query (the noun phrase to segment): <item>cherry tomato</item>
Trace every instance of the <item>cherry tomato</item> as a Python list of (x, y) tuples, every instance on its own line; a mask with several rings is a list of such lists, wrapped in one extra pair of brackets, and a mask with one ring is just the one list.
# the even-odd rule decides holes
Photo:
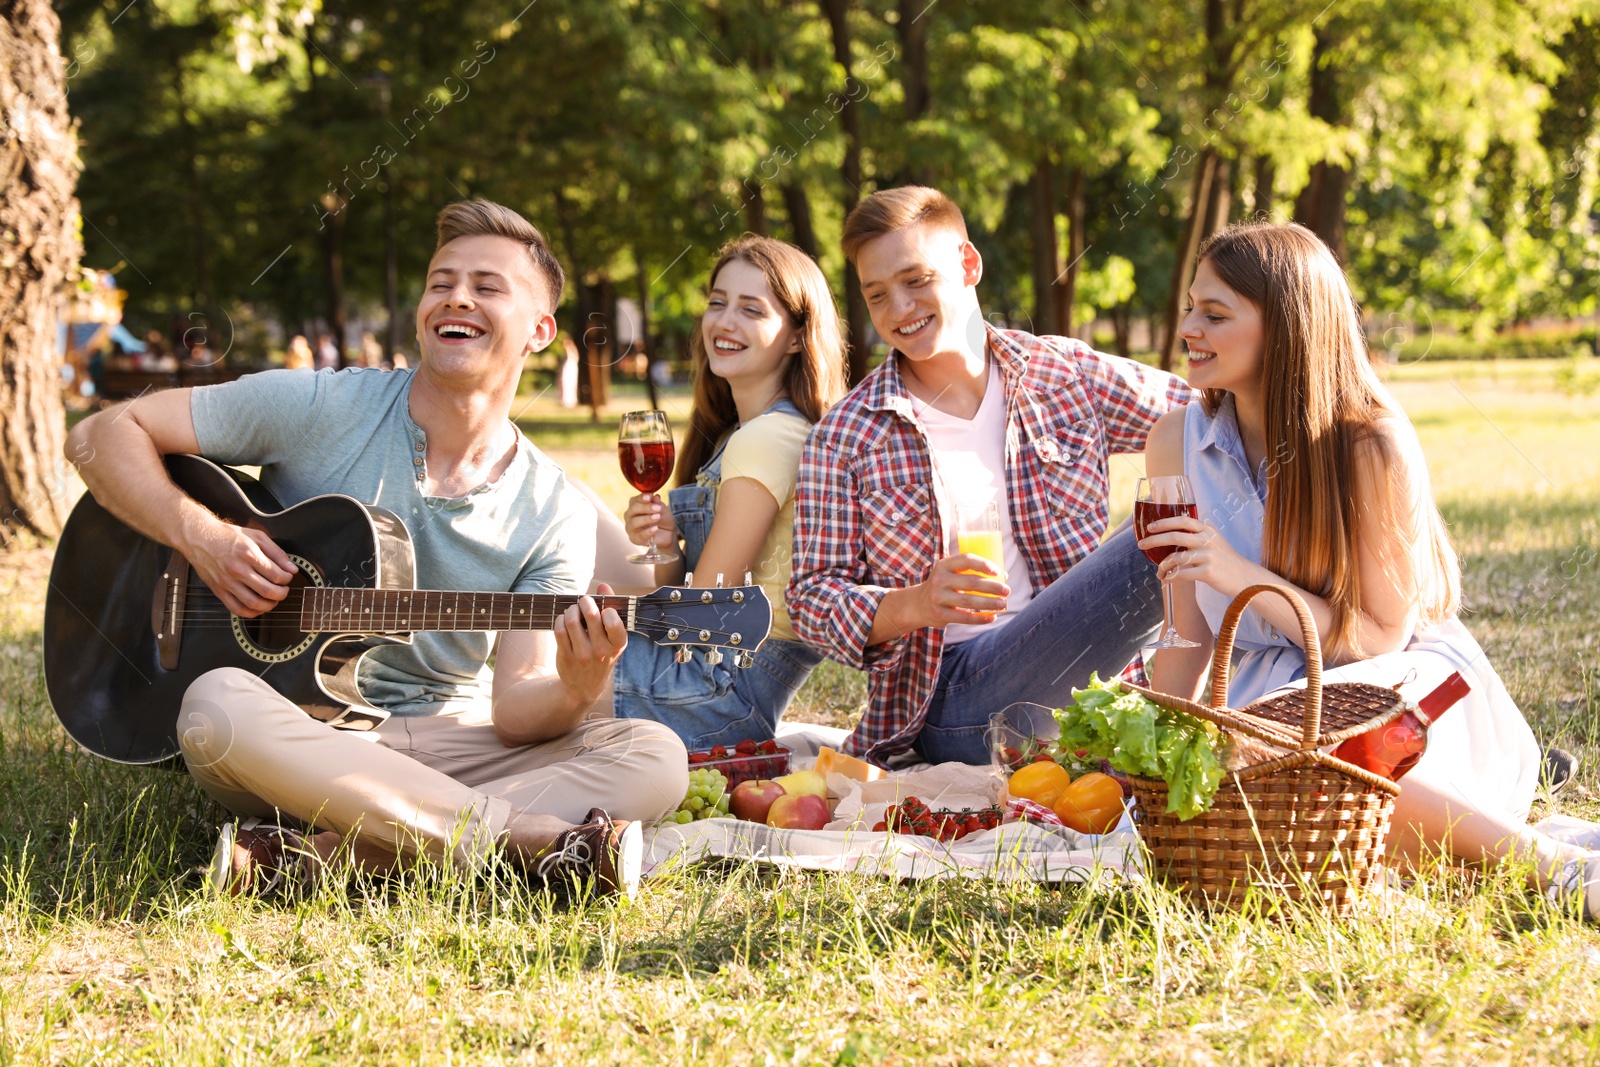
[(1067, 826), (1080, 833), (1096, 835), (1106, 833), (1117, 825), (1124, 810), (1121, 786), (1112, 777), (1092, 771), (1071, 782), (1052, 805), (1053, 809)]
[(1036, 802), (1044, 806), (1053, 808), (1059, 798), (1072, 781), (1066, 771), (1053, 761), (1042, 761), (1027, 764), (1012, 774), (1008, 782), (1008, 789), (1011, 795)]

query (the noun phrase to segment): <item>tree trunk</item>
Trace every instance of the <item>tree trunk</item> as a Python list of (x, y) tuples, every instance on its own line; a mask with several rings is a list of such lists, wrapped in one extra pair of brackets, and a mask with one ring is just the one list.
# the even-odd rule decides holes
[(193, 314), (188, 317), (182, 340), (186, 347), (198, 338), (212, 353), (214, 359), (229, 346), (220, 334), (223, 317), (216, 302), (209, 257), (211, 243), (205, 212), (206, 195), (199, 173), (200, 138), (188, 117), (187, 89), (181, 57), (173, 55), (173, 82), (177, 104), (175, 111), (183, 137), (183, 172), (187, 188), (186, 203), (190, 227), (190, 244), (195, 283), (193, 294), (198, 300), (204, 316), (203, 327), (196, 331)]
[(1189, 208), (1173, 272), (1160, 355), (1160, 369), (1172, 371), (1178, 347), (1178, 331), (1185, 297), (1192, 278), (1194, 259), (1200, 243), (1210, 200), (1210, 192), (1216, 169), (1217, 157), (1215, 150), (1209, 147), (1203, 150), (1196, 163)]
[(401, 328), (398, 299), (398, 261), (393, 183), (393, 170), (384, 174), (383, 202), (385, 241), (384, 246), (384, 267), (386, 320), (384, 361), (392, 359), (400, 344)]
[(780, 187), (789, 223), (791, 241), (815, 260), (819, 258), (819, 248), (814, 228), (808, 194), (804, 185), (798, 182), (788, 182)]
[(1037, 160), (1030, 184), (1029, 211), (1034, 297), (1032, 332), (1041, 335), (1052, 335), (1058, 332), (1053, 290), (1060, 272), (1055, 217), (1055, 203), (1053, 173), (1050, 160), (1046, 157)]
[[(1345, 202), (1350, 176), (1348, 169), (1323, 160), (1311, 166), (1308, 183), (1296, 201), (1295, 219), (1318, 234), (1342, 264), (1346, 261)], [(1308, 109), (1311, 116), (1335, 126), (1349, 125), (1349, 118), (1344, 109), (1337, 69), (1333, 66), (1331, 54), (1339, 42), (1335, 29), (1323, 26), (1316, 29), (1310, 68), (1310, 86)]]
[(1270, 156), (1263, 155), (1257, 157), (1255, 162), (1251, 209), (1253, 218), (1257, 220), (1269, 220), (1273, 209), (1273, 188), (1275, 177), (1275, 167)]
[(749, 196), (744, 202), (745, 224), (748, 232), (763, 236), (768, 235), (767, 215), (764, 190), (764, 184), (757, 180), (745, 182)]
[(329, 330), (338, 351), (338, 368), (346, 367), (346, 328), (347, 322), (345, 310), (342, 247), (342, 238), (348, 203), (334, 193), (324, 193), (323, 205), (329, 207), (328, 198), (332, 196), (337, 212), (330, 208), (322, 238), (327, 303), (325, 311)]
[[(849, 383), (853, 386), (865, 376), (868, 351), (867, 336), (867, 311), (854, 266), (847, 262), (844, 281), (847, 316)], [(845, 150), (840, 172), (845, 186), (842, 197), (843, 213), (846, 219), (859, 201), (861, 180), (861, 143), (859, 113), (855, 96), (846, 91), (840, 117), (845, 139)], [(849, 0), (818, 0), (829, 23), (835, 63), (842, 69), (845, 88), (852, 75), (848, 18)]]
[(582, 395), (582, 382), (587, 381), (592, 422), (600, 422), (603, 408), (609, 403), (612, 364), (615, 357), (615, 290), (610, 278), (603, 274), (597, 283), (587, 286), (580, 283), (580, 291), (587, 290), (583, 303), (587, 308), (587, 322), (579, 343), (582, 371), (580, 385), (580, 399)]
[(1218, 157), (1205, 213), (1205, 223), (1201, 238), (1202, 242), (1228, 225), (1231, 211), (1232, 193), (1232, 161), (1225, 157)]
[(1067, 192), (1068, 237), (1067, 254), (1068, 262), (1058, 281), (1055, 292), (1057, 307), (1056, 319), (1064, 336), (1075, 336), (1074, 310), (1077, 278), (1085, 251), (1086, 204), (1084, 194), (1085, 177), (1083, 167), (1074, 168)]
[(651, 410), (660, 410), (660, 404), (653, 369), (656, 358), (656, 346), (650, 332), (649, 287), (645, 265), (636, 248), (634, 254), (636, 269), (636, 295), (639, 311), (639, 321), (636, 342), (640, 345), (645, 358), (645, 378)]
[[(898, 16), (896, 30), (901, 50), (901, 82), (904, 99), (904, 117), (908, 125), (925, 117), (931, 105), (931, 85), (928, 68), (928, 34), (932, 18), (928, 16), (934, 5), (925, 0), (898, 0)], [(932, 181), (928, 166), (908, 167), (905, 177), (909, 183), (927, 185)]]
[(0, 240), (6, 250), (0, 254), (0, 550), (11, 546), (20, 532), (52, 540), (59, 533), (68, 509), (60, 371), (56, 348), (57, 311), (67, 277), (81, 254), (76, 231), (78, 205), (73, 193), (80, 166), (65, 95), (64, 66), (58, 43), (61, 26), (49, 0), (0, 0)]
[(1131, 329), (1132, 309), (1129, 303), (1124, 302), (1111, 310), (1110, 315), (1114, 331), (1115, 345), (1118, 355), (1130, 359), (1132, 355), (1131, 344)]

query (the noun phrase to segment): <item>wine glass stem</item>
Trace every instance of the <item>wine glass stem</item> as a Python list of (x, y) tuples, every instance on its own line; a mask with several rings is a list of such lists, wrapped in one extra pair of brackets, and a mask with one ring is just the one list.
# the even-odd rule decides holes
[(1163, 600), (1163, 612), (1164, 622), (1162, 638), (1177, 636), (1173, 622), (1172, 593), (1172, 582), (1162, 580), (1161, 585)]

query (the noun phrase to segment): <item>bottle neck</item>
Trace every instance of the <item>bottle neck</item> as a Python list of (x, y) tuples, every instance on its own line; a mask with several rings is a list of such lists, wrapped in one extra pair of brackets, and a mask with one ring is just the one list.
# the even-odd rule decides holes
[(1416, 706), (1416, 713), (1425, 725), (1431, 725), (1436, 719), (1470, 692), (1470, 686), (1460, 672), (1454, 672), (1440, 685), (1419, 700)]

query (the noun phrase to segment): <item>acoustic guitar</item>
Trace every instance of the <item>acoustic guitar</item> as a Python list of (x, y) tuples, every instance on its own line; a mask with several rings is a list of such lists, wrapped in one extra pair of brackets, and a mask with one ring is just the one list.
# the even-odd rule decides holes
[[(44, 621), (45, 677), (51, 705), (70, 737), (93, 754), (122, 763), (153, 764), (178, 758), (177, 724), (184, 691), (198, 675), (226, 665), (250, 670), (318, 720), (353, 729), (371, 729), (388, 715), (362, 697), (356, 679), (365, 652), (384, 643), (408, 643), (415, 632), (546, 630), (579, 596), (417, 589), (411, 538), (396, 514), (340, 494), (312, 497), (286, 510), (254, 477), (198, 457), (177, 455), (165, 459), (178, 487), (226, 521), (262, 530), (287, 553), (298, 570), (286, 599), (258, 618), (245, 619), (230, 613), (177, 552), (132, 530), (85, 493), (68, 519), (53, 562)], [(721, 663), (728, 649), (734, 667), (747, 667), (770, 630), (771, 607), (762, 591), (747, 580), (745, 586), (709, 589), (663, 587), (645, 596), (595, 596), (599, 606), (615, 608), (630, 632), (678, 649), (677, 658), (685, 663), (701, 645), (710, 663)]]

